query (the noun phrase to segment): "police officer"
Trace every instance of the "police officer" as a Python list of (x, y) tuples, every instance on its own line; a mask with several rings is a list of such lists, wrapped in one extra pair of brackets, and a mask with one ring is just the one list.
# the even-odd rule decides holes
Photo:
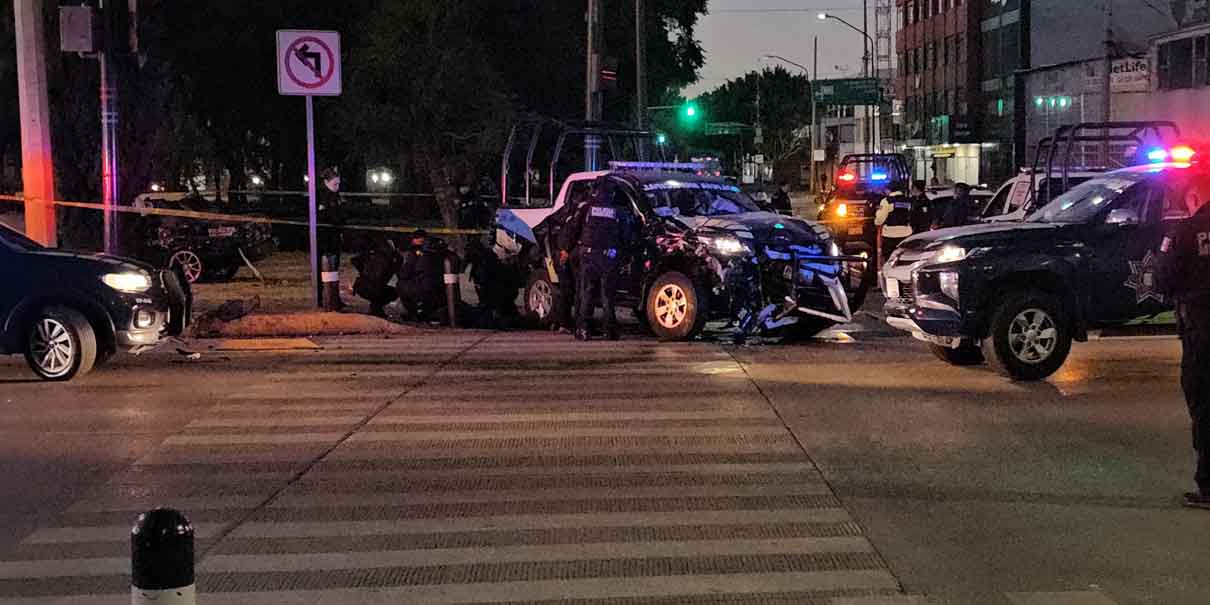
[(1184, 494), (1184, 504), (1190, 507), (1210, 509), (1210, 205), (1206, 197), (1210, 190), (1204, 182), (1202, 187), (1191, 189), (1185, 199), (1191, 217), (1174, 225), (1161, 244), (1156, 277), (1160, 290), (1175, 302), (1178, 324), (1183, 348), (1182, 371), (1182, 384), (1192, 422), (1193, 445), (1197, 455), (1195, 479), (1199, 491)]
[(634, 223), (624, 195), (615, 182), (605, 179), (589, 202), (580, 209), (564, 231), (563, 243), (567, 249), (574, 241), (575, 255), (578, 260), (576, 338), (582, 341), (590, 340), (590, 324), (595, 306), (594, 291), (599, 288), (605, 319), (604, 333), (611, 341), (620, 338), (614, 306), (620, 271), (620, 257), (634, 239)]
[(401, 262), (399, 254), (389, 238), (383, 235), (362, 232), (353, 234), (351, 248), (358, 254), (351, 259), (351, 264), (359, 271), (353, 287), (354, 293), (370, 302), (370, 314), (376, 317), (386, 318), (385, 307), (397, 299), (397, 293), (390, 285), (391, 277), (397, 273)]
[(579, 239), (572, 239), (569, 234), (574, 227), (581, 211), (592, 200), (592, 192), (588, 192), (569, 201), (571, 205), (557, 225), (557, 231), (552, 243), (555, 249), (555, 272), (559, 281), (557, 297), (555, 303), (553, 328), (562, 332), (571, 333), (575, 330), (576, 290), (576, 275), (578, 271), (579, 257), (575, 254)]
[(412, 233), (410, 241), (404, 254), (397, 278), (397, 289), (404, 312), (404, 318), (414, 318), (418, 321), (427, 321), (436, 310), (444, 306), (443, 286), (444, 262), (444, 247), (441, 242), (430, 238), (422, 228)]
[[(875, 216), (875, 225), (879, 230), (880, 237), (879, 246), (881, 263), (885, 261), (903, 240), (913, 235), (912, 218), (913, 200), (901, 191), (894, 191), (882, 200)], [(912, 194), (916, 195), (920, 182), (912, 185)], [(923, 186), (918, 189), (923, 194)]]
[[(318, 258), (327, 259), (333, 272), (339, 272), (343, 241), (341, 228), (344, 224), (345, 220), (340, 193), (341, 177), (336, 167), (329, 167), (323, 171), (321, 176), (322, 182), (317, 191), (317, 222), (332, 226), (318, 228), (317, 232)], [(337, 288), (336, 308), (341, 310), (346, 306), (341, 299)], [(322, 284), (320, 284), (320, 294), (322, 297)], [(323, 265), (322, 261), (319, 270)]]

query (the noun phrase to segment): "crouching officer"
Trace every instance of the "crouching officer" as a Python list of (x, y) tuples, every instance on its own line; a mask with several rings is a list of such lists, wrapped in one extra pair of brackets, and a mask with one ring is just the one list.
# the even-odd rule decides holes
[(1184, 504), (1190, 507), (1210, 509), (1210, 205), (1205, 197), (1210, 187), (1203, 186), (1200, 191), (1191, 190), (1186, 197), (1186, 203), (1192, 216), (1174, 225), (1161, 244), (1156, 276), (1160, 290), (1175, 302), (1183, 350), (1182, 369), (1182, 384), (1192, 423), (1193, 445), (1197, 455), (1195, 479), (1199, 491), (1184, 494)]
[(422, 228), (412, 233), (409, 245), (404, 254), (397, 278), (397, 288), (405, 319), (412, 318), (418, 321), (427, 321), (435, 311), (444, 306), (443, 282), (444, 266), (444, 247), (440, 241), (430, 238)]
[(397, 299), (397, 292), (390, 285), (391, 278), (398, 273), (401, 262), (400, 256), (389, 238), (378, 234), (361, 233), (354, 236), (352, 248), (359, 253), (350, 261), (359, 273), (353, 287), (355, 293), (370, 302), (370, 314), (376, 317), (386, 318), (385, 307)]
[(635, 238), (635, 223), (626, 197), (612, 181), (605, 180), (590, 201), (579, 210), (564, 232), (562, 249), (570, 249), (573, 243), (578, 262), (576, 331), (574, 336), (583, 342), (590, 339), (590, 324), (595, 307), (594, 291), (599, 288), (605, 318), (604, 333), (611, 341), (620, 338), (614, 306), (620, 273), (620, 257)]

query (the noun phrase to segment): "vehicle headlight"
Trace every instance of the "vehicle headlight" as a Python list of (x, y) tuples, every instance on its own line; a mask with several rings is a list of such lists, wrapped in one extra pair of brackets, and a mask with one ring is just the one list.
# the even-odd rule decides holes
[(946, 245), (935, 251), (929, 259), (929, 263), (936, 263), (936, 264), (957, 262), (966, 259), (970, 254), (968, 250), (960, 246), (950, 244)]
[(101, 278), (102, 282), (111, 288), (120, 292), (133, 294), (146, 292), (151, 289), (152, 285), (150, 276), (146, 272), (139, 271), (137, 272), (127, 272), (106, 274)]
[(846, 203), (839, 203), (836, 208), (836, 215), (842, 218), (848, 216), (848, 208)]
[(955, 301), (960, 300), (959, 295), (959, 286), (960, 282), (958, 273), (951, 271), (944, 271), (938, 274), (940, 289), (946, 296)]
[(750, 248), (736, 237), (726, 236), (712, 236), (701, 238), (711, 249), (720, 254), (727, 255), (751, 254)]

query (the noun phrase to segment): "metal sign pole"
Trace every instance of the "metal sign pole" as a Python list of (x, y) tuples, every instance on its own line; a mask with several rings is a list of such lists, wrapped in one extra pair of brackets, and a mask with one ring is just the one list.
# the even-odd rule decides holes
[(319, 270), (317, 220), (317, 189), (316, 160), (314, 136), (314, 119), (313, 96), (306, 95), (306, 106), (308, 169), (308, 192), (309, 240), (311, 279), (311, 287), (315, 308), (320, 309), (322, 303), (319, 285)]

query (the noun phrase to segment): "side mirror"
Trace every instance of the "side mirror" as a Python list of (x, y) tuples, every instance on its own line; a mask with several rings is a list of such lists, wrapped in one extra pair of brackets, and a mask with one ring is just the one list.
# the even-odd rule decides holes
[(1119, 208), (1111, 211), (1106, 220), (1106, 225), (1125, 226), (1132, 226), (1141, 224), (1141, 220), (1137, 212), (1133, 209)]

